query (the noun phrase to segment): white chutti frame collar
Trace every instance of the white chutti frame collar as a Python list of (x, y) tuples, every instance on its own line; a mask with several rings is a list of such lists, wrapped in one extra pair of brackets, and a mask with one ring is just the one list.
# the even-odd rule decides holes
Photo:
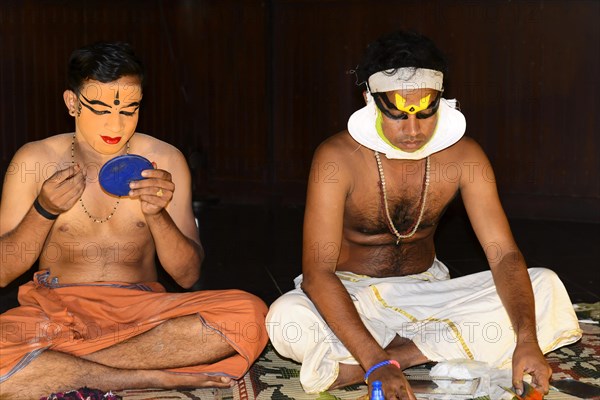
[(353, 113), (348, 121), (348, 130), (351, 136), (359, 143), (370, 149), (374, 150), (386, 155), (387, 159), (401, 159), (418, 160), (449, 147), (455, 143), (463, 136), (466, 129), (466, 121), (464, 116), (460, 111), (456, 109), (456, 99), (449, 100), (442, 98), (437, 112), (438, 118), (437, 124), (432, 137), (424, 146), (413, 152), (406, 152), (391, 146), (380, 137), (376, 129), (377, 109), (375, 102), (371, 94), (367, 92), (367, 105)]

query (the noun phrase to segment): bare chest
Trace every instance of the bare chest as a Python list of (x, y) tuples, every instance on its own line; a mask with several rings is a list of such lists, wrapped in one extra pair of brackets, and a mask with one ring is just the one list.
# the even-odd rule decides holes
[(345, 207), (345, 229), (364, 235), (380, 235), (390, 233), (396, 230), (401, 236), (435, 227), (448, 204), (456, 196), (458, 189), (458, 182), (437, 179), (433, 163), (429, 172), (416, 170), (410, 172), (402, 171), (390, 171), (382, 177), (376, 172), (364, 176), (361, 180), (357, 182), (352, 193), (348, 196)]
[(139, 208), (139, 202), (127, 199), (122, 199), (117, 203), (111, 203), (106, 207), (100, 207), (93, 202), (77, 202), (72, 209), (62, 215), (57, 221), (49, 235), (40, 258), (41, 266), (48, 268), (54, 265), (63, 268), (69, 265), (85, 266), (97, 266), (104, 267), (108, 265), (122, 266), (143, 264), (147, 254), (153, 254), (153, 244), (151, 235), (144, 218)]

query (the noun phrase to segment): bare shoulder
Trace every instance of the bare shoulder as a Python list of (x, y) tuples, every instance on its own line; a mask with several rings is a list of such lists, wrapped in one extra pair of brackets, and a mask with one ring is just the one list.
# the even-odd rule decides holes
[(471, 137), (463, 136), (459, 141), (447, 149), (440, 153), (443, 153), (453, 161), (461, 161), (465, 162), (472, 161), (480, 161), (486, 158), (486, 156), (483, 150), (479, 144)]
[[(321, 186), (337, 192), (346, 194), (352, 192), (355, 185), (355, 180), (364, 173), (367, 163), (366, 159), (367, 149), (353, 139), (347, 131), (342, 131), (330, 137), (321, 143), (315, 151), (311, 166), (311, 177), (309, 181), (309, 187), (314, 186)], [(318, 185), (325, 182), (328, 185)]]
[(479, 188), (496, 182), (494, 171), (490, 161), (481, 146), (472, 138), (468, 137), (464, 137), (449, 149), (453, 152), (451, 158), (451, 163), (460, 167), (461, 174), (460, 187), (464, 194), (467, 188)]
[(330, 137), (321, 143), (315, 152), (315, 159), (333, 161), (348, 165), (354, 165), (358, 160), (363, 158), (364, 147), (355, 141), (347, 131), (342, 131)]
[(49, 162), (60, 163), (63, 159), (65, 154), (69, 152), (73, 133), (65, 133), (56, 135), (40, 140), (29, 142), (23, 145), (14, 155), (13, 162), (39, 162), (37, 163)]
[(173, 154), (183, 155), (176, 147), (171, 144), (152, 136), (146, 134), (140, 133), (136, 133), (134, 138), (136, 146), (138, 146), (142, 149), (149, 151), (159, 151), (169, 155), (175, 155)]
[(2, 187), (2, 198), (0, 202), (0, 232), (4, 233), (16, 227), (31, 206), (44, 182), (58, 170), (68, 167), (70, 163), (70, 148), (72, 139), (72, 134), (60, 134), (41, 140), (29, 142), (22, 146), (15, 154), (7, 168)]
[(179, 149), (171, 144), (149, 135), (141, 133), (136, 133), (132, 142), (133, 151), (147, 158), (152, 162), (156, 163), (158, 168), (187, 165), (185, 157)]
[(72, 133), (55, 135), (41, 140), (28, 142), (18, 149), (11, 161), (6, 172), (4, 186), (9, 187), (13, 190), (30, 190), (34, 192), (40, 187), (42, 183), (57, 171), (64, 169), (70, 166), (71, 158), (71, 153)]

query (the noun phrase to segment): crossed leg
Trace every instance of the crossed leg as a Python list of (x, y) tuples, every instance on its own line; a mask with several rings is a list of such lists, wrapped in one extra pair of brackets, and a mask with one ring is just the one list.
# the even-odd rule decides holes
[[(425, 357), (411, 340), (398, 336), (396, 336), (392, 342), (386, 347), (386, 351), (396, 360), (399, 362), (403, 369), (428, 362), (429, 360)], [(365, 371), (360, 365), (339, 364), (339, 375), (330, 388), (331, 389), (341, 388), (346, 386), (363, 382)]]
[(130, 388), (226, 387), (234, 384), (230, 378), (196, 374), (176, 374), (161, 370), (165, 369), (213, 363), (235, 354), (235, 351), (222, 336), (203, 325), (196, 315), (172, 319), (145, 333), (108, 348), (81, 357), (77, 357), (54, 351), (45, 351), (23, 369), (0, 385), (0, 399), (38, 399), (53, 392), (70, 390), (85, 386), (106, 391)]

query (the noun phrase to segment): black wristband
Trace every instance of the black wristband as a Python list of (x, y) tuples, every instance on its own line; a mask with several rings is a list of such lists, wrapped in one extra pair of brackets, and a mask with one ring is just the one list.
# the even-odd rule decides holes
[(40, 204), (38, 200), (38, 198), (36, 198), (33, 204), (33, 205), (37, 212), (45, 218), (49, 220), (56, 220), (60, 214), (53, 214), (44, 209)]

